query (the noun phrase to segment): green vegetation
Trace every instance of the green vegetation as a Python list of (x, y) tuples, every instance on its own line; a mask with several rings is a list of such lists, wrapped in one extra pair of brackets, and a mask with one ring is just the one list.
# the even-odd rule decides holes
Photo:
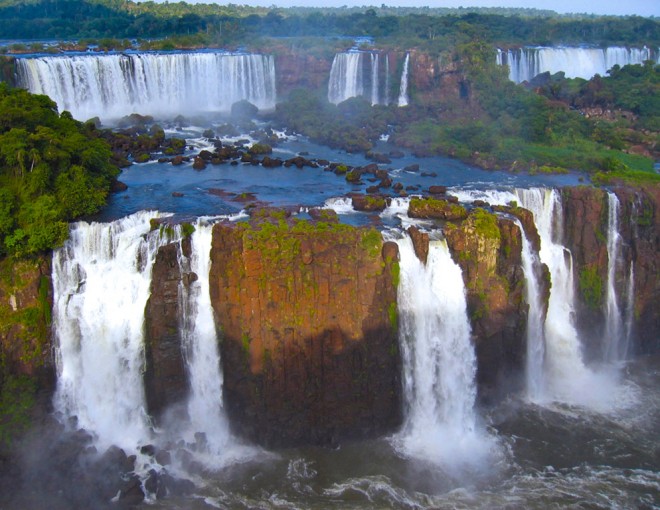
[(397, 303), (393, 302), (389, 304), (388, 311), (388, 315), (391, 327), (393, 331), (398, 332), (398, 312)]
[(371, 257), (377, 257), (381, 250), (382, 246), (382, 234), (378, 230), (374, 228), (369, 228), (362, 236), (362, 246), (369, 255)]
[(36, 382), (26, 376), (10, 376), (4, 380), (0, 386), (0, 445), (4, 446), (8, 446), (13, 442), (17, 435), (27, 429), (30, 423), (30, 412), (34, 405), (36, 392)]
[(186, 222), (181, 224), (181, 229), (182, 235), (185, 239), (186, 238), (190, 237), (195, 231), (195, 226), (190, 223)]
[(501, 233), (497, 221), (497, 216), (481, 208), (477, 208), (472, 211), (471, 216), (473, 220), (475, 228), (477, 234), (487, 239), (501, 240)]
[(111, 152), (106, 142), (96, 137), (94, 129), (73, 120), (68, 112), (58, 115), (55, 103), (44, 96), (32, 95), (23, 90), (10, 88), (0, 83), (0, 255), (29, 256), (60, 246), (68, 235), (68, 222), (81, 216), (97, 212), (105, 204), (111, 181), (118, 173), (118, 169), (109, 163)]
[(591, 309), (596, 310), (601, 307), (603, 300), (603, 282), (596, 266), (589, 266), (581, 269), (579, 276), (579, 286), (581, 294), (585, 304)]

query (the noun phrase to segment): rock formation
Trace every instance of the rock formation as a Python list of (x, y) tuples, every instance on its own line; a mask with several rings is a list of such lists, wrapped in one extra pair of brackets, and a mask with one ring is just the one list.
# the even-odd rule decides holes
[(520, 230), (512, 220), (500, 217), (476, 207), (467, 219), (456, 226), (445, 229), (445, 235), (453, 258), (461, 266), (467, 291), (467, 300), (477, 358), (477, 381), (481, 397), (486, 399), (495, 390), (503, 391), (513, 389), (503, 387), (503, 383), (516, 384), (524, 366), (526, 333), (527, 307), (524, 297), (524, 276), (521, 263), (522, 238)]
[(390, 244), (384, 246), (380, 233), (372, 229), (357, 229), (335, 223), (288, 222), (281, 213), (270, 216), (239, 224), (220, 223), (214, 226), (210, 283), (212, 301), (222, 336), (225, 408), (236, 433), (266, 446), (308, 444), (332, 445), (342, 440), (371, 437), (394, 430), (401, 420), (400, 356), (398, 350), (396, 309), (397, 249)]

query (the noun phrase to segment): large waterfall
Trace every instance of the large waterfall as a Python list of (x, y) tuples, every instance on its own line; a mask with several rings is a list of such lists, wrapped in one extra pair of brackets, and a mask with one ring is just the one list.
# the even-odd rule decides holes
[(478, 469), (493, 451), (494, 441), (478, 428), (474, 407), (476, 394), (476, 357), (470, 337), (471, 332), (467, 312), (465, 289), (460, 268), (452, 259), (445, 241), (431, 241), (427, 262), (424, 266), (415, 254), (411, 238), (399, 239), (401, 278), (398, 295), (406, 413), (404, 428), (395, 441), (406, 454), (423, 458), (457, 472), (467, 468)]
[(365, 53), (352, 51), (350, 52), (338, 53), (334, 57), (330, 73), (328, 89), (328, 101), (334, 104), (337, 104), (350, 98), (363, 95), (364, 90), (363, 81), (363, 69), (362, 58)]
[(115, 444), (132, 450), (149, 441), (150, 433), (142, 379), (144, 360), (143, 329), (144, 311), (150, 290), (152, 264), (159, 246), (168, 240), (157, 231), (151, 232), (150, 220), (159, 217), (156, 213), (141, 212), (109, 224), (80, 222), (72, 226), (69, 241), (54, 253), (52, 274), (54, 295), (53, 316), (58, 374), (55, 408), (65, 417), (77, 417), (78, 425), (95, 434), (100, 444), (106, 447)]
[(162, 54), (149, 53), (129, 54), (59, 56), (47, 56), (17, 59), (18, 84), (31, 92), (48, 95), (57, 103), (60, 111), (69, 110), (76, 119), (84, 120), (96, 116), (106, 119), (116, 119), (132, 113), (162, 117), (182, 114), (229, 111), (233, 103), (245, 99), (261, 109), (273, 109), (276, 101), (275, 68), (273, 57), (255, 54), (199, 53)]
[(575, 305), (573, 264), (571, 252), (561, 244), (563, 219), (563, 213), (560, 195), (556, 190), (542, 189), (516, 190), (520, 204), (533, 213), (541, 241), (540, 259), (549, 267), (552, 282), (545, 327), (545, 366), (546, 384), (545, 398), (594, 407), (607, 407), (614, 396), (614, 381), (605, 373), (596, 373), (583, 362), (581, 342), (574, 323)]
[[(526, 377), (528, 397), (534, 401), (559, 401), (606, 409), (617, 396), (616, 374), (612, 375), (606, 369), (597, 373), (585, 364), (582, 353), (582, 343), (575, 325), (575, 285), (571, 252), (562, 243), (563, 210), (559, 192), (553, 189), (535, 188), (510, 191), (498, 191), (476, 192), (468, 190), (456, 190), (451, 192), (461, 200), (468, 203), (480, 198), (494, 205), (506, 205), (513, 201), (532, 212), (541, 241), (541, 248), (538, 254), (534, 253), (523, 230), (522, 264), (526, 279), (526, 297), (528, 306)], [(540, 262), (546, 264), (550, 272), (551, 286), (547, 313), (544, 317), (539, 291), (538, 266)], [(625, 343), (631, 323), (626, 310), (626, 324), (619, 327), (623, 336), (615, 336)], [(608, 240), (616, 238), (615, 213), (610, 213)], [(631, 309), (632, 295), (631, 280), (627, 291), (628, 297), (626, 309)], [(608, 322), (621, 322), (619, 307)], [(611, 349), (606, 338), (603, 343), (605, 352)], [(616, 301), (615, 290), (612, 282), (611, 300)], [(611, 357), (605, 361), (616, 361), (620, 359)], [(610, 205), (610, 211), (614, 211), (617, 205)], [(613, 262), (618, 256), (614, 254), (610, 258)], [(619, 345), (619, 352), (625, 350)]]
[[(351, 50), (347, 52), (337, 53), (333, 60), (328, 85), (328, 101), (334, 104), (338, 104), (350, 98), (362, 96), (370, 100), (372, 105), (382, 104), (387, 105), (390, 101), (390, 90), (391, 84), (389, 55), (376, 52)], [(400, 83), (400, 91), (397, 102), (398, 106), (406, 106), (408, 102), (408, 82), (409, 54), (406, 53)], [(380, 64), (384, 58), (384, 65)], [(384, 74), (384, 80), (381, 79)]]
[[(58, 377), (55, 407), (64, 418), (77, 417), (77, 425), (93, 433), (100, 446), (118, 445), (130, 452), (147, 443), (170, 444), (183, 440), (194, 445), (196, 459), (207, 466), (216, 468), (253, 454), (254, 450), (241, 445), (230, 433), (222, 405), (222, 378), (217, 336), (209, 292), (209, 276), (212, 224), (199, 218), (190, 239), (190, 256), (183, 255), (181, 229), (177, 227), (152, 230), (151, 220), (159, 217), (159, 213), (141, 212), (111, 223), (79, 223), (72, 226), (70, 240), (53, 256), (54, 316)], [(147, 412), (142, 375), (145, 361), (143, 331), (145, 306), (150, 293), (152, 267), (159, 247), (172, 242), (179, 245), (179, 266), (183, 277), (179, 287), (180, 334), (190, 389), (187, 408), (187, 420), (166, 419), (158, 431), (154, 431)]]
[(607, 71), (615, 65), (639, 64), (647, 60), (654, 60), (660, 63), (660, 52), (652, 50), (646, 47), (642, 48), (609, 47), (605, 48), (561, 47), (526, 47), (503, 51), (498, 49), (497, 58), (497, 63), (501, 65), (509, 65), (509, 78), (516, 83), (530, 80), (540, 73), (549, 72), (553, 74), (562, 71), (569, 78), (579, 78), (589, 79), (596, 74), (605, 75)]

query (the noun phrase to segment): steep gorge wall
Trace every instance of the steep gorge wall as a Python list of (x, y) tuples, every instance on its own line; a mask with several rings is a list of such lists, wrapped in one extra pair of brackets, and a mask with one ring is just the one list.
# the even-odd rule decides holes
[[(656, 352), (660, 350), (660, 341), (657, 333), (660, 329), (660, 259), (660, 186), (652, 186), (645, 188), (620, 188), (613, 190), (620, 202), (619, 222), (622, 262), (616, 273), (615, 287), (619, 296), (626, 295), (631, 262), (634, 270), (634, 324), (632, 335), (633, 354)], [(608, 273), (607, 236), (608, 226), (608, 201), (607, 192), (599, 188), (583, 186), (562, 189), (562, 197), (564, 213), (563, 226), (564, 241), (573, 255), (577, 292), (577, 325), (582, 338), (586, 340), (587, 354), (591, 356), (599, 356), (601, 348), (601, 339), (604, 333), (606, 288)], [(625, 307), (625, 301), (619, 298), (619, 307)]]
[(281, 217), (258, 220), (250, 225), (218, 224), (214, 227), (210, 281), (212, 302), (222, 335), (222, 354), (225, 407), (236, 433), (264, 445), (334, 444), (341, 440), (372, 437), (395, 429), (401, 420), (401, 382), (396, 320), (396, 287), (398, 250), (394, 244), (383, 244), (380, 233), (372, 229), (357, 229), (334, 223), (289, 223)]
[(0, 384), (6, 377), (22, 375), (37, 378), (43, 383), (51, 380), (54, 367), (54, 362), (51, 355), (50, 336), (52, 297), (52, 289), (49, 258), (44, 256), (32, 260), (16, 261), (9, 259), (0, 260)]

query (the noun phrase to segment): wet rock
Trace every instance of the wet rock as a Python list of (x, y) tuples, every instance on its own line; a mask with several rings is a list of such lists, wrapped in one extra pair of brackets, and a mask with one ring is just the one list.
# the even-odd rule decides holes
[(172, 197), (179, 198), (184, 196), (184, 194), (180, 192), (172, 192), (171, 195)]
[(128, 189), (128, 185), (116, 179), (113, 179), (110, 190), (112, 193), (116, 193), (125, 191)]
[(433, 185), (429, 187), (429, 193), (431, 194), (438, 195), (442, 195), (446, 194), (447, 190), (446, 186), (437, 185)]
[(410, 164), (412, 165), (405, 166), (403, 169), (403, 171), (408, 172), (419, 172), (420, 168), (420, 165), (418, 164)]
[(353, 207), (355, 210), (368, 212), (383, 211), (387, 206), (387, 202), (385, 198), (381, 196), (359, 195), (353, 195), (351, 198)]
[(283, 165), (283, 161), (281, 159), (277, 158), (272, 158), (268, 156), (265, 156), (261, 162), (262, 166), (266, 167), (267, 168), (273, 168), (280, 167)]
[(429, 234), (421, 232), (418, 227), (414, 226), (408, 227), (408, 232), (412, 240), (414, 249), (418, 259), (426, 266), (429, 250)]
[(206, 162), (200, 157), (195, 157), (193, 161), (193, 166), (192, 164), (193, 169), (198, 170), (204, 170), (206, 167)]
[(426, 198), (412, 198), (409, 205), (408, 215), (414, 218), (452, 220), (457, 220), (466, 218), (468, 214), (467, 210), (463, 207), (457, 204), (450, 203), (450, 200), (438, 199), (428, 197)]
[(171, 159), (171, 164), (175, 166), (181, 165), (184, 161), (184, 160), (183, 156), (179, 155), (178, 155)]

